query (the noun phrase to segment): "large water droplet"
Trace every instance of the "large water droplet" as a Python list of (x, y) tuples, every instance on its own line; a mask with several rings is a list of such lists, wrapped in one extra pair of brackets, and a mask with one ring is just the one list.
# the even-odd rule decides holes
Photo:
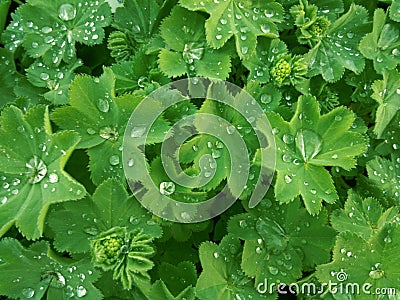
[(76, 289), (76, 294), (78, 298), (84, 297), (87, 293), (87, 290), (82, 286), (78, 286)]
[(56, 173), (52, 173), (49, 175), (49, 179), (50, 183), (57, 183), (59, 179), (57, 174)]
[(304, 161), (308, 161), (315, 157), (321, 151), (322, 147), (322, 141), (318, 134), (312, 131), (308, 130), (299, 130), (296, 135), (295, 139), (297, 148), (300, 152), (304, 160)]
[(97, 102), (97, 107), (100, 111), (105, 113), (109, 111), (110, 106), (108, 101), (104, 99), (100, 98), (99, 98)]
[(68, 21), (73, 20), (76, 16), (76, 9), (72, 4), (68, 3), (61, 4), (58, 10), (58, 15), (61, 20)]
[(143, 136), (143, 135), (146, 131), (146, 127), (142, 126), (136, 126), (132, 128), (131, 133), (131, 137), (134, 138), (138, 138)]
[(161, 194), (166, 195), (170, 195), (174, 193), (175, 189), (175, 184), (172, 182), (161, 182), (160, 185), (159, 189)]
[(23, 297), (28, 298), (28, 299), (33, 297), (35, 293), (35, 291), (31, 288), (24, 288), (22, 291), (22, 293)]
[(26, 162), (26, 166), (28, 169), (28, 178), (29, 182), (34, 184), (39, 182), (46, 176), (47, 172), (47, 167), (41, 159), (40, 159), (36, 156), (34, 156), (27, 164)]
[(119, 164), (120, 160), (118, 155), (112, 155), (109, 159), (109, 163), (114, 166)]

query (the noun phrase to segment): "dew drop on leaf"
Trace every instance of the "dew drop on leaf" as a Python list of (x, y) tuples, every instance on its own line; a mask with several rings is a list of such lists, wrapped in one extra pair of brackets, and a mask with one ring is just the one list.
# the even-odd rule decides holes
[(99, 98), (97, 102), (97, 108), (102, 112), (107, 113), (109, 110), (110, 106), (108, 101), (104, 99), (100, 98)]
[(284, 134), (282, 138), (282, 141), (283, 139), (284, 143), (289, 144), (293, 143), (294, 139), (294, 137), (290, 134)]
[(33, 297), (35, 293), (35, 291), (31, 288), (24, 288), (22, 291), (22, 293), (23, 297), (28, 299)]
[(41, 30), (44, 34), (47, 34), (53, 31), (53, 29), (52, 28), (48, 26), (44, 26)]
[(134, 166), (134, 160), (133, 159), (129, 159), (127, 163), (128, 167), (130, 167)]
[(136, 126), (132, 128), (131, 133), (131, 137), (134, 138), (138, 138), (143, 136), (143, 135), (146, 131), (146, 127), (142, 126)]
[(72, 4), (68, 3), (61, 4), (58, 10), (58, 15), (61, 20), (68, 21), (73, 20), (76, 16), (76, 9)]
[(272, 99), (272, 96), (268, 94), (262, 94), (260, 98), (260, 99), (263, 104), (267, 104), (271, 103)]
[(273, 275), (277, 275), (279, 271), (278, 268), (277, 268), (273, 266), (269, 266), (268, 269), (272, 276)]
[(96, 132), (93, 128), (89, 128), (85, 131), (90, 135), (94, 135)]
[(118, 155), (112, 155), (109, 159), (109, 163), (114, 166), (119, 164), (120, 160)]
[(29, 182), (34, 184), (39, 182), (46, 176), (47, 172), (47, 166), (45, 165), (43, 161), (36, 156), (34, 156), (27, 164), (26, 162), (26, 166), (28, 169), (28, 174)]
[(76, 289), (76, 296), (79, 298), (83, 297), (87, 294), (87, 290), (82, 286), (78, 286)]
[(56, 173), (52, 173), (49, 175), (49, 179), (50, 183), (57, 183), (59, 179), (57, 174)]
[(172, 182), (161, 182), (160, 185), (159, 189), (161, 194), (166, 195), (170, 195), (174, 193), (175, 189), (175, 184)]
[(49, 79), (49, 74), (48, 74), (44, 72), (43, 71), (40, 75), (40, 79), (44, 80), (45, 81)]

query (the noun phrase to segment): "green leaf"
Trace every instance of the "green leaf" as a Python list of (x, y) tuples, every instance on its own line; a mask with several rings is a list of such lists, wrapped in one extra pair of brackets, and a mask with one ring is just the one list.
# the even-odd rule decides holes
[(350, 128), (354, 121), (354, 114), (344, 107), (339, 107), (326, 114), (321, 116), (318, 110), (318, 105), (315, 98), (310, 96), (301, 96), (298, 101), (296, 112), (289, 123), (284, 121), (282, 117), (275, 113), (269, 112), (268, 116), (276, 138), (276, 144), (278, 151), (276, 164), (277, 176), (275, 187), (276, 198), (282, 203), (286, 203), (294, 199), (297, 195), (301, 195), (308, 211), (312, 214), (317, 214), (322, 206), (322, 201), (332, 203), (339, 199), (331, 177), (325, 166), (336, 166), (349, 170), (356, 165), (355, 157), (365, 152), (366, 148), (365, 138), (362, 134), (351, 131)]
[(111, 68), (115, 76), (115, 89), (117, 93), (132, 92), (140, 88), (152, 91), (160, 85), (168, 84), (169, 80), (157, 67), (157, 59), (156, 55), (147, 55), (142, 51), (138, 51), (131, 61), (123, 62), (112, 65)]
[[(358, 74), (363, 70), (365, 62), (358, 49), (358, 44), (363, 34), (368, 30), (366, 25), (368, 18), (368, 14), (365, 8), (361, 6), (352, 4), (347, 13), (338, 18), (328, 29), (326, 36), (319, 42), (305, 55), (305, 59), (308, 64), (311, 76), (321, 74), (326, 81), (330, 82), (334, 82), (340, 79), (346, 69)], [(357, 27), (357, 31), (353, 30)]]
[(361, 41), (359, 45), (360, 52), (367, 58), (373, 60), (373, 64), (376, 71), (381, 74), (386, 70), (391, 70), (395, 68), (399, 62), (400, 50), (400, 40), (399, 36), (400, 26), (394, 23), (386, 23), (386, 14), (383, 9), (376, 9), (374, 13), (373, 28), (372, 32), (367, 34)]
[(79, 141), (79, 137), (75, 132), (63, 131), (52, 135), (47, 107), (41, 106), (36, 106), (28, 111), (25, 115), (17, 108), (12, 106), (3, 109), (0, 119), (1, 124), (0, 131), (0, 176), (2, 188), (0, 192), (1, 205), (0, 210), (0, 235), (3, 235), (14, 223), (24, 236), (30, 239), (36, 239), (42, 235), (45, 216), (50, 205), (56, 203), (83, 198), (86, 189), (74, 180), (63, 170), (68, 158)]
[(393, 155), (391, 160), (384, 159), (378, 156), (375, 159), (368, 162), (366, 167), (368, 172), (369, 179), (381, 190), (386, 197), (391, 197), (396, 200), (398, 204), (400, 204), (398, 200), (400, 199), (400, 164), (399, 166), (400, 159), (396, 159)]
[(61, 251), (67, 251), (71, 253), (87, 253), (90, 249), (90, 240), (102, 232), (104, 232), (116, 226), (126, 226), (129, 232), (140, 227), (145, 234), (149, 234), (155, 238), (161, 236), (161, 230), (159, 225), (152, 221), (149, 213), (132, 197), (128, 195), (124, 187), (116, 179), (109, 179), (101, 184), (96, 190), (91, 198), (87, 198), (76, 203), (66, 203), (50, 214), (49, 224), (55, 234), (55, 240), (54, 244), (57, 249)]
[(99, 278), (99, 272), (94, 269), (90, 262), (86, 259), (78, 261), (59, 257), (50, 249), (48, 241), (40, 241), (29, 246), (29, 248), (24, 248), (18, 240), (7, 238), (0, 241), (0, 277), (4, 279), (0, 281), (0, 294), (19, 299), (68, 299), (85, 297), (85, 299), (97, 300), (102, 298), (102, 293), (92, 284)]
[(373, 83), (372, 88), (374, 92), (371, 97), (378, 102), (379, 106), (376, 112), (376, 118), (375, 123), (374, 132), (380, 139), (385, 129), (396, 114), (400, 109), (400, 74), (395, 70), (390, 70), (383, 73), (383, 80), (378, 80)]
[(0, 1), (0, 35), (2, 34), (5, 25), (8, 12), (11, 2), (11, 0), (4, 0)]
[[(131, 113), (137, 105), (143, 98), (127, 94), (117, 98), (114, 93), (115, 77), (110, 68), (104, 68), (104, 73), (99, 78), (95, 78), (85, 75), (77, 76), (75, 80), (71, 83), (69, 94), (69, 106), (62, 107), (55, 110), (52, 116), (52, 120), (59, 126), (64, 129), (75, 130), (81, 135), (82, 139), (78, 146), (80, 148), (88, 148), (88, 152), (90, 159), (90, 169), (93, 182), (97, 185), (108, 178), (112, 177), (119, 178), (122, 182), (125, 178), (122, 163), (122, 142), (125, 128)], [(163, 141), (164, 134), (169, 128), (168, 124), (160, 117), (154, 124), (154, 132), (149, 134), (146, 142), (150, 144)]]
[(113, 25), (118, 29), (125, 32), (129, 32), (133, 37), (136, 41), (143, 43), (147, 42), (155, 32), (157, 23), (155, 22), (160, 11), (160, 7), (156, 0), (149, 0), (144, 2), (135, 0), (125, 0), (123, 6), (117, 8), (114, 15), (114, 20)]
[[(0, 101), (0, 107), (2, 107), (6, 104), (15, 100), (16, 96), (14, 92), (14, 88), (19, 78), (14, 62), (13, 54), (5, 49), (0, 48), (0, 77), (2, 81), (0, 88), (0, 92), (1, 96)], [(0, 2), (0, 6), (2, 5)]]
[(219, 246), (211, 242), (205, 242), (200, 245), (199, 251), (200, 259), (203, 270), (197, 282), (196, 289), (196, 295), (200, 300), (217, 299), (225, 300), (238, 299), (276, 299), (276, 295), (265, 296), (258, 293), (254, 286), (253, 280), (245, 275), (241, 269), (240, 264), (240, 260), (242, 249), (239, 240), (229, 234), (223, 238)]
[(27, 70), (27, 78), (34, 86), (47, 88), (49, 91), (44, 94), (44, 97), (49, 101), (56, 105), (67, 104), (68, 100), (68, 90), (71, 82), (75, 76), (73, 71), (77, 68), (82, 65), (82, 61), (78, 60), (68, 65), (63, 65), (56, 68), (52, 66), (48, 66), (39, 61), (37, 61), (30, 66)]
[(159, 65), (161, 70), (170, 77), (176, 77), (187, 73), (191, 77), (198, 76), (211, 77), (223, 79), (227, 78), (230, 71), (230, 59), (229, 52), (223, 49), (215, 50), (209, 47), (205, 42), (204, 24), (205, 18), (196, 12), (190, 12), (183, 8), (177, 6), (172, 11), (171, 16), (164, 19), (160, 29), (162, 37), (167, 45), (167, 48), (161, 49), (159, 57)]
[(400, 1), (396, 0), (392, 0), (391, 2), (392, 2), (389, 9), (389, 15), (391, 19), (397, 22), (400, 22)]
[(340, 232), (348, 231), (359, 235), (367, 240), (382, 229), (387, 223), (393, 222), (398, 215), (398, 209), (394, 207), (387, 209), (389, 210), (384, 211), (380, 203), (376, 200), (370, 197), (363, 200), (359, 195), (354, 192), (350, 192), (347, 200), (343, 209), (334, 211), (331, 216), (331, 222), (333, 227)]
[[(361, 287), (365, 284), (370, 284), (371, 288), (370, 291), (373, 292), (375, 288), (386, 288), (390, 287), (398, 290), (400, 286), (398, 279), (400, 275), (400, 272), (395, 263), (398, 250), (400, 246), (400, 238), (399, 240), (400, 227), (398, 223), (388, 225), (381, 231), (373, 236), (367, 241), (352, 232), (343, 232), (338, 237), (333, 252), (333, 261), (327, 264), (318, 266), (316, 274), (321, 282), (332, 282), (338, 284), (344, 281), (337, 278), (346, 278), (345, 283), (357, 284)], [(364, 299), (365, 295), (361, 294), (354, 299)]]
[(335, 236), (334, 230), (326, 225), (327, 217), (325, 210), (315, 217), (310, 216), (304, 208), (300, 207), (299, 200), (289, 204), (280, 205), (273, 199), (266, 198), (256, 207), (245, 214), (233, 216), (228, 223), (228, 232), (232, 233), (245, 241), (242, 259), (242, 267), (248, 276), (256, 278), (256, 283), (264, 282), (265, 277), (271, 282), (277, 281), (289, 284), (296, 281), (301, 275), (301, 270), (311, 268), (318, 264), (329, 261), (329, 252)]
[(155, 300), (162, 300), (166, 299), (171, 300), (181, 300), (188, 299), (195, 300), (195, 292), (194, 287), (197, 281), (197, 274), (195, 266), (190, 262), (185, 261), (175, 265), (177, 266), (167, 263), (161, 263), (158, 272), (161, 280), (157, 280), (153, 285), (149, 297)]
[(276, 23), (280, 23), (283, 19), (283, 7), (278, 3), (270, 0), (266, 1), (237, 2), (233, 0), (218, 2), (211, 0), (201, 1), (181, 0), (180, 4), (184, 7), (191, 10), (208, 12), (210, 16), (205, 25), (207, 42), (212, 48), (217, 49), (221, 48), (234, 34), (236, 45), (236, 50), (241, 59), (250, 57), (256, 49), (257, 40), (257, 36), (278, 37), (278, 29)]
[[(22, 45), (31, 57), (36, 58), (41, 57), (46, 64), (58, 66), (63, 61), (68, 63), (73, 62), (76, 58), (75, 42), (91, 46), (101, 43), (105, 34), (103, 28), (109, 25), (111, 21), (111, 13), (110, 6), (104, 0), (98, 1), (91, 0), (87, 1), (79, 0), (55, 0), (51, 2), (44, 0), (32, 0), (27, 3), (18, 7), (16, 11), (12, 15), (13, 20), (7, 28), (2, 37), (6, 46), (10, 51), (14, 51), (18, 46)], [(33, 18), (33, 16), (42, 16), (39, 18)]]

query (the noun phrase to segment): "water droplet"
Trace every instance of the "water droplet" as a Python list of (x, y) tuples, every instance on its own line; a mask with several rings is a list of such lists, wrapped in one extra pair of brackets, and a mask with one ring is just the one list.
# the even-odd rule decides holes
[(136, 128), (136, 126), (132, 128), (131, 133), (131, 137), (134, 138), (138, 138), (143, 136), (143, 135), (146, 131), (146, 127), (142, 126), (137, 126)]
[(220, 19), (220, 23), (223, 25), (227, 24), (227, 20), (225, 19)]
[(97, 102), (97, 107), (100, 111), (105, 113), (109, 111), (110, 106), (108, 101), (104, 99), (100, 98), (99, 98)]
[(265, 104), (268, 104), (272, 102), (272, 96), (268, 94), (262, 94), (260, 98), (261, 102)]
[(187, 212), (182, 212), (180, 215), (183, 220), (190, 220), (191, 218), (190, 214)]
[(314, 189), (311, 189), (310, 192), (310, 193), (314, 195), (318, 192)]
[(22, 293), (23, 297), (28, 298), (32, 298), (34, 296), (35, 292), (32, 288), (24, 288), (22, 291)]
[(166, 195), (170, 195), (174, 193), (175, 189), (175, 184), (172, 182), (161, 182), (160, 185), (159, 189), (161, 194)]
[(96, 34), (94, 34), (92, 37), (93, 40), (96, 40), (100, 37)]
[(40, 45), (36, 42), (32, 42), (31, 47), (35, 49), (36, 48)]
[(114, 166), (119, 164), (120, 160), (119, 156), (117, 155), (112, 155), (109, 159), (109, 163)]
[(90, 135), (94, 135), (96, 132), (94, 129), (90, 128), (89, 128), (85, 131)]
[(59, 179), (58, 175), (55, 173), (51, 173), (49, 176), (49, 182), (52, 183), (57, 183)]
[(133, 159), (129, 159), (127, 164), (128, 166), (129, 167), (135, 166), (134, 165), (134, 160)]
[(216, 257), (216, 260), (219, 256), (218, 252), (214, 252), (213, 255), (215, 259)]
[(384, 271), (382, 270), (373, 270), (369, 272), (369, 277), (372, 279), (376, 280), (382, 278), (384, 275)]
[(92, 227), (88, 227), (84, 228), (84, 231), (88, 234), (93, 235), (91, 236), (96, 236), (98, 233), (98, 229), (96, 227), (90, 226)]
[(386, 236), (384, 239), (384, 242), (387, 243), (391, 243), (392, 241), (391, 237), (390, 236)]
[(284, 134), (282, 138), (282, 141), (283, 139), (284, 143), (289, 144), (293, 143), (294, 139), (294, 137), (290, 134)]
[(120, 252), (124, 254), (128, 254), (129, 252), (129, 247), (126, 245), (122, 245), (120, 248)]
[(308, 130), (299, 130), (296, 135), (295, 139), (296, 143), (296, 146), (300, 152), (304, 160), (304, 161), (308, 161), (316, 156), (321, 151), (322, 147), (322, 141), (318, 134), (312, 131)]
[(78, 298), (84, 297), (87, 293), (87, 290), (82, 286), (78, 286), (76, 289), (76, 294)]
[(290, 162), (292, 161), (292, 157), (291, 155), (287, 153), (288, 154), (284, 154), (282, 157), (282, 160), (285, 162)]
[(239, 226), (242, 228), (247, 228), (247, 222), (244, 220), (240, 220), (239, 222)]
[(262, 249), (259, 247), (256, 248), (256, 253), (259, 254), (263, 253), (262, 252)]
[(269, 272), (273, 275), (277, 275), (279, 271), (278, 268), (277, 268), (273, 266), (269, 266), (268, 268)]
[(285, 175), (284, 179), (286, 183), (291, 183), (292, 182), (292, 178), (288, 175)]
[(49, 79), (49, 74), (48, 74), (44, 72), (43, 71), (40, 75), (40, 79), (44, 80), (45, 81)]
[(3, 196), (0, 201), (1, 204), (5, 204), (7, 202), (8, 198), (5, 196)]
[(68, 3), (61, 4), (58, 10), (58, 15), (61, 20), (68, 21), (73, 20), (76, 16), (76, 9), (72, 4)]
[(270, 33), (271, 29), (270, 30), (270, 25), (268, 24), (262, 24), (261, 27), (261, 31), (264, 33)]
[(244, 46), (241, 48), (242, 55), (243, 53), (244, 55), (247, 54), (248, 50), (248, 47)]
[(218, 34), (218, 36), (217, 34), (215, 38), (218, 40), (221, 40), (222, 39), (222, 35)]
[(337, 154), (333, 154), (332, 157), (332, 159), (337, 159), (338, 157), (338, 155)]
[(235, 128), (233, 125), (230, 125), (226, 127), (226, 130), (229, 135), (233, 134), (234, 133), (236, 129)]
[(400, 50), (396, 48), (395, 48), (391, 51), (392, 55), (397, 56), (400, 54)]
[(36, 156), (34, 156), (27, 164), (26, 162), (26, 166), (28, 169), (28, 178), (29, 182), (34, 184), (39, 182), (46, 176), (47, 172), (47, 167), (41, 159), (40, 159)]
[(341, 121), (342, 120), (342, 116), (338, 115), (335, 116), (335, 121)]
[(53, 29), (52, 28), (48, 26), (44, 26), (41, 30), (44, 34), (47, 34), (53, 31)]

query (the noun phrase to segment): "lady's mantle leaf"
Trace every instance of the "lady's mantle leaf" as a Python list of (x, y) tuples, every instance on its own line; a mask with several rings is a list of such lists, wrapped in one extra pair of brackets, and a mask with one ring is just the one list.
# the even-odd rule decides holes
[[(370, 284), (371, 288), (371, 292), (376, 288), (393, 288), (397, 290), (397, 294), (400, 288), (400, 283), (398, 279), (400, 276), (400, 270), (395, 262), (398, 261), (398, 254), (400, 247), (400, 225), (398, 224), (389, 224), (382, 230), (367, 241), (352, 232), (343, 232), (338, 237), (333, 252), (333, 261), (327, 264), (318, 266), (316, 274), (321, 282), (332, 282), (338, 284), (343, 283), (343, 278), (353, 285), (358, 283), (360, 288), (365, 284)], [(368, 299), (362, 293), (360, 296), (354, 299)]]
[(397, 205), (400, 205), (400, 158), (396, 159), (394, 155), (391, 160), (389, 160), (379, 157), (377, 157), (367, 163), (367, 169), (370, 180), (382, 191), (385, 197), (390, 197), (397, 201)]
[(268, 114), (269, 119), (275, 133), (278, 152), (276, 165), (276, 169), (278, 174), (275, 189), (276, 198), (281, 202), (288, 202), (294, 199), (297, 195), (301, 195), (310, 214), (317, 214), (321, 208), (323, 200), (332, 204), (338, 197), (331, 176), (324, 166), (336, 166), (349, 170), (356, 165), (355, 157), (365, 152), (366, 148), (365, 137), (361, 134), (349, 130), (354, 121), (354, 113), (343, 107), (339, 107), (324, 115), (320, 115), (316, 98), (309, 96), (301, 96), (298, 101), (296, 112), (291, 121), (286, 123), (280, 115), (272, 112)]
[[(104, 73), (99, 78), (95, 78), (88, 76), (79, 76), (71, 83), (69, 94), (69, 105), (58, 109), (53, 113), (52, 118), (61, 128), (66, 129), (75, 130), (81, 135), (82, 139), (78, 146), (81, 148), (88, 148), (88, 152), (90, 159), (90, 167), (93, 183), (99, 184), (106, 179), (112, 177), (120, 178), (121, 182), (124, 178), (124, 173), (122, 165), (122, 141), (127, 122), (136, 105), (142, 100), (142, 97), (127, 95), (116, 97), (114, 92), (115, 76), (109, 68), (104, 68)], [(160, 118), (154, 125), (156, 129), (148, 135), (146, 142), (151, 143), (162, 141), (164, 134), (168, 129), (168, 123)]]
[(29, 239), (35, 239), (41, 236), (47, 210), (51, 204), (71, 200), (79, 199), (84, 196), (85, 188), (74, 180), (63, 170), (68, 158), (79, 141), (79, 137), (76, 133), (64, 131), (52, 135), (47, 107), (43, 106), (36, 106), (28, 111), (25, 115), (17, 108), (12, 106), (4, 109), (0, 118), (0, 183), (0, 235), (4, 234), (15, 222), (21, 233)]
[(393, 222), (398, 215), (399, 212), (397, 208), (393, 207), (385, 211), (376, 199), (370, 198), (363, 199), (354, 192), (350, 192), (347, 200), (343, 209), (334, 211), (331, 216), (331, 222), (333, 227), (340, 232), (349, 231), (357, 234), (367, 240), (373, 235), (381, 230), (385, 225), (387, 223)]
[(102, 293), (91, 284), (98, 279), (99, 273), (92, 266), (89, 260), (85, 260), (76, 261), (59, 257), (52, 252), (47, 241), (42, 241), (32, 244), (29, 248), (25, 248), (16, 240), (7, 238), (0, 241), (0, 277), (3, 278), (0, 282), (0, 294), (19, 299), (45, 299), (46, 294), (48, 299), (75, 299), (84, 297), (84, 299), (93, 300), (102, 299)]
[[(364, 68), (364, 59), (357, 50), (358, 44), (363, 34), (367, 32), (366, 23), (368, 19), (368, 14), (365, 8), (361, 6), (352, 4), (347, 13), (343, 15), (332, 24), (328, 29), (325, 37), (319, 42), (305, 55), (305, 60), (309, 63), (310, 75), (314, 75), (321, 74), (326, 81), (331, 82), (339, 80), (342, 76), (345, 69), (350, 70), (358, 75)], [(356, 34), (355, 33), (355, 29), (357, 29)]]
[(150, 294), (149, 298), (156, 300), (195, 300), (195, 287), (197, 280), (197, 272), (193, 263), (187, 261), (183, 261), (176, 265), (177, 266), (165, 262), (160, 265), (158, 272), (161, 279), (156, 281), (153, 285)]
[(42, 57), (44, 62), (47, 64), (59, 65), (63, 59), (67, 63), (71, 62), (76, 58), (75, 43), (77, 42), (88, 45), (93, 45), (101, 43), (105, 34), (103, 28), (109, 25), (111, 21), (111, 10), (109, 4), (102, 0), (97, 1), (91, 0), (86, 1), (80, 0), (56, 0), (52, 1), (40, 0), (32, 0), (27, 3), (18, 7), (18, 9), (12, 15), (13, 20), (7, 28), (3, 35), (3, 39), (7, 48), (13, 52), (21, 43), (30, 56), (34, 58)]
[(116, 226), (125, 227), (130, 231), (141, 228), (145, 234), (148, 234), (155, 238), (161, 236), (161, 228), (151, 218), (150, 214), (134, 199), (128, 195), (124, 187), (116, 179), (109, 179), (101, 184), (96, 190), (91, 199), (89, 197), (76, 203), (65, 203), (62, 207), (51, 213), (51, 217), (49, 222), (50, 226), (55, 233), (55, 247), (61, 251), (67, 251), (71, 253), (77, 253), (88, 252), (90, 249), (90, 240), (97, 236), (99, 233), (104, 232)]
[(203, 270), (198, 280), (196, 287), (196, 295), (200, 300), (218, 299), (222, 300), (241, 299), (276, 299), (276, 294), (265, 296), (256, 291), (253, 280), (245, 275), (240, 266), (242, 247), (238, 239), (231, 235), (228, 235), (223, 238), (219, 246), (211, 242), (202, 243), (199, 249), (201, 263)]
[(169, 76), (176, 77), (187, 73), (190, 77), (199, 76), (211, 77), (225, 79), (228, 77), (230, 70), (230, 58), (229, 53), (225, 50), (215, 50), (209, 47), (205, 42), (204, 24), (205, 18), (198, 13), (189, 11), (180, 7), (175, 7), (170, 16), (164, 19), (161, 28), (161, 34), (169, 49), (162, 49), (159, 56), (159, 65), (161, 70)]
[(386, 23), (386, 13), (381, 9), (376, 9), (374, 15), (373, 28), (372, 32), (367, 34), (361, 41), (359, 46), (360, 52), (367, 58), (373, 60), (374, 67), (377, 72), (381, 74), (386, 70), (394, 69), (400, 61), (400, 39), (399, 34), (400, 28), (399, 24), (393, 23)]
[(327, 215), (325, 211), (314, 217), (310, 216), (305, 209), (300, 207), (299, 201), (283, 205), (265, 198), (260, 204), (248, 213), (234, 216), (228, 223), (228, 232), (232, 233), (245, 241), (242, 259), (242, 267), (248, 276), (256, 278), (256, 283), (264, 282), (265, 277), (271, 282), (281, 282), (289, 284), (300, 278), (302, 268), (313, 268), (315, 265), (329, 261), (329, 252), (333, 244), (335, 233), (333, 229), (327, 226)]
[(7, 103), (14, 101), (16, 97), (14, 90), (16, 84), (19, 77), (15, 66), (13, 57), (12, 53), (6, 50), (7, 49), (0, 48), (0, 75), (1, 81), (0, 92), (1, 96), (0, 101), (0, 108)]
[(378, 80), (373, 83), (372, 88), (374, 92), (371, 97), (378, 102), (379, 105), (376, 114), (376, 122), (374, 130), (375, 134), (380, 138), (381, 138), (385, 129), (400, 109), (400, 73), (396, 70), (391, 70), (383, 72), (383, 80)]
[(241, 58), (250, 57), (255, 50), (257, 42), (257, 36), (278, 37), (278, 29), (275, 23), (280, 23), (283, 19), (283, 7), (278, 3), (270, 0), (258, 1), (238, 1), (232, 0), (222, 1), (206, 0), (202, 1), (196, 0), (181, 0), (180, 3), (183, 7), (193, 10), (205, 11), (210, 14), (210, 18), (205, 23), (207, 43), (212, 47), (216, 49), (221, 48), (234, 34), (236, 43), (236, 48), (237, 52)]

